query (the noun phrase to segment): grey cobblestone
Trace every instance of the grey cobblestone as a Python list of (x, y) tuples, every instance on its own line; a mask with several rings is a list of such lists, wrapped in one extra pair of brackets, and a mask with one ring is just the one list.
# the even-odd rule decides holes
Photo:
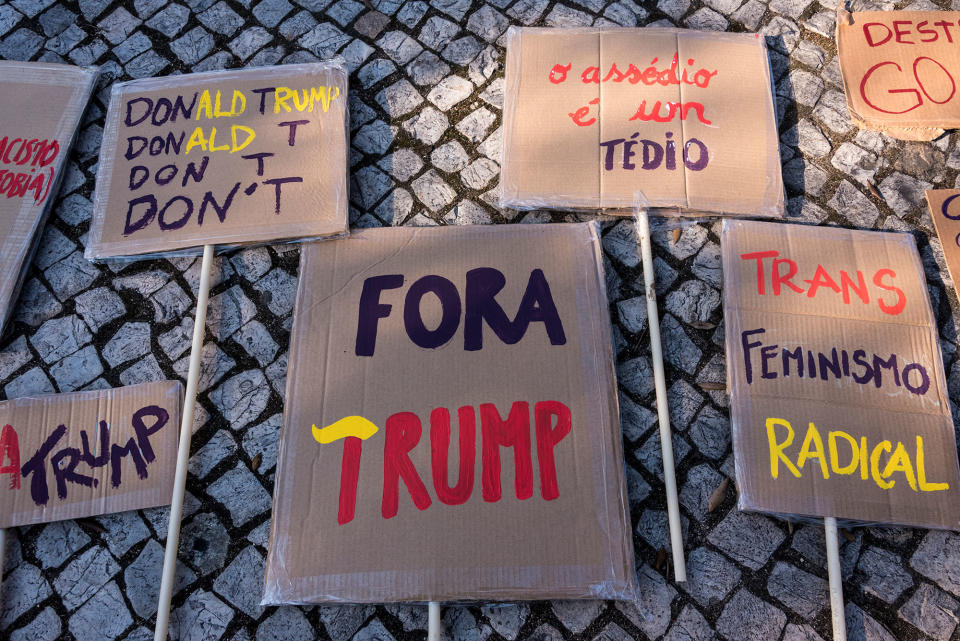
[[(591, 216), (502, 211), (496, 207), (501, 156), (506, 26), (664, 25), (756, 31), (766, 34), (778, 97), (781, 151), (790, 218), (809, 223), (913, 231), (924, 248), (939, 325), (951, 328), (954, 302), (922, 198), (924, 188), (954, 186), (960, 169), (957, 132), (932, 143), (904, 143), (851, 125), (842, 91), (833, 36), (835, 7), (807, 0), (664, 0), (654, 3), (594, 0), (413, 1), (307, 0), (17, 0), (0, 5), (0, 57), (101, 64), (105, 74), (64, 173), (63, 190), (22, 291), (10, 333), (0, 348), (0, 383), (6, 397), (122, 384), (155, 378), (185, 377), (199, 264), (196, 259), (143, 260), (127, 265), (92, 265), (82, 258), (109, 84), (117, 80), (197, 70), (311, 60), (337, 52), (351, 68), (351, 219), (353, 226), (524, 223), (587, 219)], [(787, 641), (822, 641), (832, 634), (821, 583), (826, 576), (822, 528), (736, 513), (734, 485), (712, 511), (709, 500), (723, 478), (733, 476), (724, 366), (718, 226), (685, 224), (676, 243), (671, 228), (654, 232), (655, 265), (683, 518), (692, 581), (674, 585), (657, 551), (668, 548), (642, 276), (633, 225), (607, 216), (603, 226), (604, 261), (617, 360), (629, 501), (644, 598), (639, 607), (591, 602), (575, 606), (560, 604), (484, 605), (445, 609), (448, 636), (469, 641), (577, 638), (690, 640), (772, 638)], [(171, 637), (177, 639), (357, 638), (408, 641), (426, 634), (426, 610), (420, 606), (262, 608), (256, 603), (269, 529), (269, 492), (275, 471), (297, 264), (296, 245), (237, 250), (219, 260), (210, 306)], [(165, 508), (11, 531), (0, 603), (0, 636), (19, 640), (37, 638), (147, 640), (151, 634), (167, 512)], [(860, 528), (842, 547), (849, 639), (948, 639), (956, 635), (956, 602), (960, 600), (960, 546), (954, 533)], [(119, 571), (89, 575), (105, 587), (80, 606), (51, 587), (69, 581), (68, 569), (87, 555), (113, 560)], [(941, 342), (949, 365), (957, 349), (952, 333)], [(117, 615), (106, 625), (91, 624), (105, 607)], [(10, 583), (26, 596), (10, 598)]]

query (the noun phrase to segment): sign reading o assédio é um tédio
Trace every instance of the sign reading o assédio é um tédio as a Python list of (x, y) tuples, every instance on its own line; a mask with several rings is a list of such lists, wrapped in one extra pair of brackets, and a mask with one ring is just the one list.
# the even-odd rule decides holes
[(347, 232), (347, 69), (340, 60), (326, 62), (143, 79), (113, 86), (94, 198), (93, 220), (85, 256), (94, 259), (182, 250), (209, 244), (234, 245), (340, 235)]
[(573, 29), (512, 28), (507, 32), (501, 206), (516, 208), (632, 209), (638, 190), (648, 206), (696, 214), (704, 212), (782, 217), (784, 202), (772, 81), (765, 41), (759, 34), (712, 33), (680, 29), (647, 28)]

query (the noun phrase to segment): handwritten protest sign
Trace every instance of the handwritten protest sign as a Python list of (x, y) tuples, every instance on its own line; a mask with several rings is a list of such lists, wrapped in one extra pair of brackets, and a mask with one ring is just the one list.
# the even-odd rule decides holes
[(98, 171), (92, 226), (85, 256), (92, 259), (169, 251), (211, 244), (230, 245), (336, 235), (347, 231), (347, 71), (340, 61), (138, 80), (114, 85), (105, 125), (103, 151)]
[(172, 490), (177, 444), (177, 426), (181, 412), (182, 390), (180, 383), (167, 381), (114, 389), (20, 398), (0, 403), (0, 528), (152, 507), (168, 503)]
[(862, 128), (879, 130), (893, 137), (908, 140), (931, 140), (960, 125), (960, 97), (957, 92), (960, 75), (960, 53), (956, 50), (960, 37), (960, 12), (942, 11), (871, 11), (850, 13), (839, 8), (836, 23), (838, 54), (849, 113), (854, 124)]
[(4, 329), (10, 318), (12, 305), (16, 301), (23, 278), (40, 236), (40, 232), (56, 197), (65, 161), (97, 76), (96, 70), (64, 65), (0, 61), (0, 189), (0, 330)]
[(466, 599), (631, 598), (635, 589), (630, 522), (626, 508), (621, 439), (600, 244), (595, 224), (572, 225), (363, 230), (341, 240), (304, 246), (292, 339), (264, 603), (439, 601)]
[(911, 235), (726, 220), (722, 230), (725, 323), (732, 426), (741, 509), (953, 529), (960, 527), (957, 450), (937, 334), (919, 256)]
[(784, 201), (771, 77), (764, 39), (754, 34), (708, 33), (674, 29), (509, 29), (507, 39), (501, 192), (501, 206), (516, 208), (632, 209), (638, 189), (650, 206), (694, 211), (782, 217)]
[(941, 245), (953, 285), (956, 292), (960, 276), (960, 190), (956, 189), (926, 190), (926, 198), (929, 208)]

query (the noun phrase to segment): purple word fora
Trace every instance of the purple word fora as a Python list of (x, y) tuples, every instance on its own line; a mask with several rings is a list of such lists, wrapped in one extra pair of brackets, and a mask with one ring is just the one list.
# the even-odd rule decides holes
[[(677, 145), (672, 132), (666, 132), (664, 144), (648, 139), (639, 139), (640, 131), (627, 138), (613, 139), (599, 143), (604, 152), (604, 170), (611, 171), (616, 166), (629, 170), (640, 169), (650, 171), (662, 168), (672, 171), (677, 169), (678, 161)], [(685, 168), (691, 171), (701, 171), (706, 168), (709, 162), (709, 152), (706, 144), (696, 138), (690, 138), (685, 142), (679, 159)]]
[[(477, 351), (483, 348), (483, 326), (485, 322), (502, 343), (513, 345), (522, 339), (531, 323), (542, 322), (551, 345), (565, 345), (566, 339), (561, 319), (545, 275), (539, 268), (531, 271), (522, 299), (512, 321), (496, 298), (506, 285), (506, 276), (496, 268), (482, 267), (466, 272), (466, 286), (462, 299), (456, 284), (440, 275), (425, 275), (410, 285), (403, 299), (403, 325), (410, 340), (420, 348), (436, 349), (450, 342), (464, 320), (464, 351)], [(379, 321), (391, 315), (393, 305), (381, 301), (386, 291), (404, 287), (405, 279), (403, 274), (390, 274), (365, 278), (360, 298), (355, 352), (357, 356), (374, 356)], [(420, 313), (421, 300), (429, 294), (438, 300), (442, 309), (440, 325), (429, 329)]]

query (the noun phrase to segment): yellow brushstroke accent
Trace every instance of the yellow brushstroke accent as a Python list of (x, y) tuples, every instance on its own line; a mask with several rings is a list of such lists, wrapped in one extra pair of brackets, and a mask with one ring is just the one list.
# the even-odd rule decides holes
[(312, 425), (312, 433), (315, 440), (322, 444), (328, 444), (340, 439), (348, 437), (355, 437), (365, 440), (374, 435), (380, 429), (373, 423), (362, 416), (349, 416), (339, 420), (332, 424), (322, 428)]

